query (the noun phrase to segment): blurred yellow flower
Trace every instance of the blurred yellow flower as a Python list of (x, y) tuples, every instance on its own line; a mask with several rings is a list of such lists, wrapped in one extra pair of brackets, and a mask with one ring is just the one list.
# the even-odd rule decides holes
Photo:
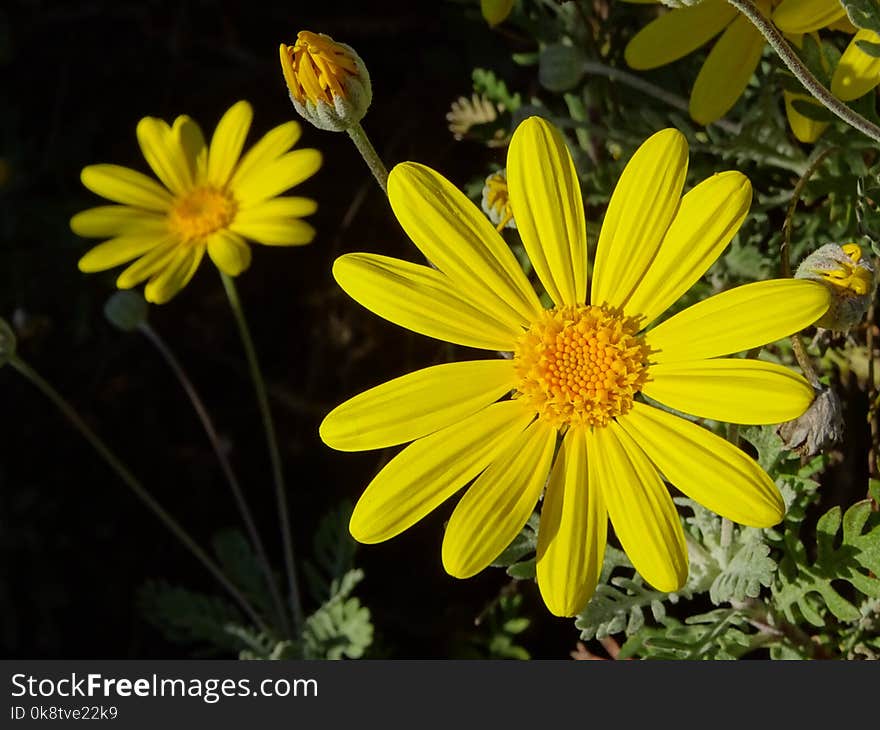
[(514, 0), (481, 0), (481, 11), (484, 18), (489, 25), (493, 27), (501, 23), (508, 17), (512, 10), (514, 4)]
[(351, 535), (364, 544), (383, 541), (403, 532), (473, 480), (452, 513), (443, 539), (442, 562), (449, 574), (464, 579), (486, 568), (519, 533), (544, 492), (537, 550), (537, 581), (546, 605), (556, 615), (573, 615), (584, 606), (595, 588), (602, 565), (609, 516), (618, 539), (641, 575), (660, 591), (673, 591), (683, 586), (689, 567), (681, 523), (663, 478), (703, 505), (737, 522), (762, 528), (779, 523), (785, 511), (781, 495), (768, 475), (747, 454), (702, 427), (644, 399), (702, 418), (752, 424), (780, 423), (801, 415), (812, 402), (813, 390), (802, 377), (772, 362), (720, 357), (778, 340), (815, 322), (829, 307), (829, 293), (821, 283), (791, 279), (766, 281), (738, 287), (698, 303), (647, 330), (715, 261), (745, 219), (752, 198), (749, 180), (734, 170), (714, 175), (682, 196), (688, 157), (686, 138), (673, 128), (656, 133), (638, 149), (626, 167), (611, 198), (601, 230), (588, 294), (586, 224), (578, 176), (560, 131), (534, 116), (521, 123), (512, 137), (506, 167), (510, 200), (523, 245), (552, 306), (545, 309), (500, 233), (462, 192), (432, 169), (409, 161), (395, 166), (389, 178), (388, 195), (398, 222), (433, 267), (368, 253), (345, 254), (334, 263), (334, 278), (351, 297), (378, 315), (418, 333), (467, 347), (511, 353), (513, 357), (446, 363), (407, 374), (353, 397), (327, 414), (319, 433), (327, 445), (347, 452), (411, 443), (382, 468), (359, 499), (350, 522)]
[[(730, 110), (745, 90), (756, 70), (767, 43), (758, 29), (725, 0), (705, 0), (698, 5), (670, 10), (651, 22), (631, 39), (625, 50), (625, 59), (633, 69), (648, 70), (676, 61), (701, 47), (720, 34), (719, 38), (709, 53), (693, 85), (689, 106), (690, 115), (697, 122), (705, 125), (716, 121)], [(845, 26), (845, 11), (836, 0), (758, 0), (755, 5), (766, 16), (772, 18), (793, 43), (800, 46), (802, 34), (824, 28), (839, 29)], [(793, 101), (813, 102), (810, 94), (794, 94), (785, 90), (784, 95), (786, 115), (793, 132), (801, 142), (813, 143), (827, 127), (827, 123), (815, 121), (797, 111)], [(651, 2), (656, 0), (627, 0), (631, 2)]]
[(146, 117), (138, 123), (136, 133), (143, 155), (160, 182), (132, 169), (107, 163), (84, 167), (80, 179), (89, 190), (120, 205), (101, 206), (84, 211), (70, 219), (71, 230), (83, 237), (109, 239), (88, 251), (79, 261), (80, 270), (87, 273), (103, 271), (134, 261), (120, 273), (116, 283), (120, 289), (129, 289), (147, 280), (144, 297), (152, 303), (166, 303), (184, 287), (195, 273), (206, 251), (219, 270), (233, 277), (241, 273), (251, 264), (251, 250), (246, 240), (270, 246), (290, 246), (310, 243), (316, 231), (300, 218), (315, 212), (317, 203), (307, 198), (277, 196), (313, 175), (321, 165), (321, 154), (315, 149), (290, 150), (300, 137), (300, 124), (291, 121), (274, 128), (242, 155), (253, 114), (250, 104), (240, 100), (222, 116), (208, 145), (198, 124), (186, 116), (178, 116), (171, 127), (161, 119)]

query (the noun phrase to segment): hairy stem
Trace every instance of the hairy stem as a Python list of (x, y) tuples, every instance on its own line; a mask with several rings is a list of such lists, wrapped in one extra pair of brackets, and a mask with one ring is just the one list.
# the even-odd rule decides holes
[(106, 444), (82, 419), (73, 407), (41, 376), (18, 356), (13, 354), (8, 363), (41, 391), (90, 444), (115, 473), (189, 551), (215, 578), (238, 604), (251, 621), (262, 631), (268, 631), (268, 627), (247, 599), (225, 575), (219, 567), (196, 542), (184, 528), (163, 508), (140, 482), (110, 449)]
[(166, 361), (187, 395), (202, 425), (233, 495), (253, 547), (261, 566), (282, 629), (286, 636), (290, 636), (290, 624), (280, 596), (264, 546), (243, 491), (222, 445), (216, 429), (204, 403), (183, 367), (169, 346), (159, 334), (145, 322), (138, 327), (142, 333), (156, 348)]
[(294, 562), (292, 534), (288, 509), (282, 463), (269, 404), (266, 387), (246, 318), (238, 294), (234, 279), (220, 271), (225, 290), (238, 327), (256, 394), (271, 462), (275, 492), (279, 517), (288, 587), (294, 629), (297, 636), (302, 626), (302, 610)]
[(383, 192), (387, 195), (387, 188), (388, 172), (381, 159), (369, 139), (362, 126), (358, 122), (346, 130), (364, 160), (380, 186)]
[(775, 25), (762, 14), (751, 0), (727, 0), (730, 4), (746, 16), (766, 39), (777, 54), (802, 84), (808, 92), (834, 114), (873, 140), (880, 142), (880, 128), (847, 106), (833, 95), (809, 70), (801, 61)]

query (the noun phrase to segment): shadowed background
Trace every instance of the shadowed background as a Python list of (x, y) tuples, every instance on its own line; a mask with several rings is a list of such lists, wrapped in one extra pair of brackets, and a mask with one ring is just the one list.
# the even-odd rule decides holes
[[(110, 162), (149, 172), (135, 141), (135, 125), (142, 116), (192, 115), (209, 135), (223, 111), (240, 98), (252, 102), (255, 114), (249, 144), (274, 126), (294, 117), (278, 64), (278, 43), (292, 42), (299, 28), (324, 32), (356, 48), (371, 72), (375, 99), (363, 125), (387, 164), (413, 159), (436, 168), (460, 186), (481, 175), (490, 161), (503, 163), (503, 152), (452, 139), (444, 118), (452, 99), (471, 93), (471, 69), (489, 67), (527, 91), (534, 78), (510, 64), (510, 52), (521, 40), (487, 28), (475, 2), (213, 2), (209, 0), (68, 3), (13, 0), (0, 9), (0, 313), (17, 328), (20, 354), (60, 390), (150, 490), (205, 545), (219, 529), (241, 526), (238, 513), (200, 425), (173, 375), (143, 336), (113, 330), (101, 313), (117, 272), (85, 276), (75, 262), (94, 242), (77, 238), (68, 228), (70, 215), (102, 202), (81, 185), (78, 171), (87, 164)], [(124, 486), (40, 393), (7, 367), (0, 377), (0, 652), (14, 658), (145, 658), (194, 656), (194, 648), (169, 642), (145, 620), (137, 605), (138, 590), (149, 578), (219, 594), (211, 578)], [(321, 148), (325, 162), (319, 173), (294, 191), (318, 200), (317, 239), (307, 248), (254, 247), (253, 267), (239, 278), (239, 288), (266, 377), (286, 468), (297, 554), (308, 557), (317, 520), (345, 500), (355, 501), (370, 478), (395, 450), (343, 455), (323, 446), (316, 434), (322, 415), (343, 399), (396, 375), (453, 358), (455, 348), (406, 332), (365, 311), (341, 292), (329, 274), (335, 256), (358, 249), (419, 260), (347, 135), (319, 131), (306, 124), (299, 145)], [(358, 548), (356, 563), (367, 575), (356, 593), (371, 610), (376, 633), (374, 655), (394, 658), (466, 656), (480, 630), (473, 623), (510, 580), (495, 568), (467, 582), (446, 577), (439, 562), (442, 529), (454, 499), (411, 530), (385, 544)], [(218, 274), (207, 258), (191, 284), (170, 304), (150, 309), (150, 323), (172, 346), (208, 404), (277, 568), (282, 560), (269, 461), (245, 360)], [(548, 616), (531, 582), (518, 585), (533, 624), (519, 639), (535, 658), (566, 658), (578, 636), (571, 622)]]

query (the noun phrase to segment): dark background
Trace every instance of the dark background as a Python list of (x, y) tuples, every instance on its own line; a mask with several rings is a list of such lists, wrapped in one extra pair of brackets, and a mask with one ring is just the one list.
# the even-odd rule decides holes
[[(239, 99), (248, 99), (256, 110), (249, 144), (275, 125), (294, 117), (277, 61), (279, 42), (292, 43), (299, 28), (326, 33), (357, 48), (370, 70), (375, 98), (363, 125), (388, 166), (408, 158), (426, 163), (462, 186), (505, 153), (451, 138), (444, 119), (451, 100), (470, 93), (473, 66), (489, 67), (527, 93), (534, 76), (512, 65), (509, 52), (530, 47), (508, 30), (489, 31), (474, 1), (213, 2), (209, 0), (53, 2), (5, 1), (0, 12), (0, 315), (17, 327), (20, 355), (57, 387), (155, 495), (205, 545), (217, 530), (240, 525), (232, 498), (197, 419), (176, 380), (146, 338), (113, 330), (101, 313), (117, 272), (83, 276), (75, 262), (95, 242), (78, 239), (67, 227), (70, 215), (102, 202), (79, 184), (79, 170), (88, 163), (111, 162), (148, 172), (133, 134), (140, 117), (190, 115), (209, 133), (224, 110)], [(145, 580), (158, 578), (196, 590), (219, 593), (209, 576), (127, 489), (41, 394), (10, 368), (0, 369), (0, 653), (9, 658), (169, 658), (194, 656), (195, 648), (169, 642), (139, 612), (136, 597)], [(399, 228), (383, 196), (345, 134), (322, 132), (305, 124), (300, 146), (316, 146), (324, 152), (324, 168), (295, 191), (320, 201), (313, 244), (293, 249), (254, 247), (254, 263), (238, 282), (268, 384), (287, 473), (297, 553), (307, 557), (320, 515), (359, 494), (390, 453), (337, 454), (319, 442), (316, 429), (326, 411), (349, 396), (399, 374), (455, 357), (448, 347), (390, 325), (346, 298), (330, 276), (332, 261), (343, 252), (365, 250), (417, 260), (417, 253)], [(465, 656), (478, 631), (473, 622), (510, 581), (494, 568), (467, 582), (449, 578), (440, 565), (441, 530), (454, 499), (409, 531), (385, 544), (360, 547), (355, 561), (367, 574), (357, 593), (374, 614), (377, 653), (388, 658), (451, 658)], [(151, 308), (150, 323), (171, 345), (208, 403), (277, 566), (281, 557), (269, 462), (243, 353), (218, 275), (207, 257), (192, 283), (169, 305)], [(530, 582), (522, 582), (523, 612), (534, 619), (519, 641), (537, 658), (567, 658), (578, 636), (572, 622), (549, 616)]]

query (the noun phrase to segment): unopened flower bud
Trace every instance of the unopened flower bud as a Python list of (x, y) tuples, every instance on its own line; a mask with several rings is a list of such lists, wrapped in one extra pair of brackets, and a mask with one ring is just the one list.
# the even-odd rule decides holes
[(508, 186), (506, 176), (506, 170), (503, 169), (490, 175), (486, 178), (482, 193), (481, 208), (499, 232), (505, 227), (516, 228), (510, 204)]
[(841, 403), (835, 391), (824, 387), (816, 395), (808, 410), (799, 418), (780, 424), (776, 430), (786, 448), (806, 457), (813, 456), (841, 440), (844, 432), (844, 423)]
[(111, 295), (105, 304), (104, 309), (105, 316), (110, 323), (122, 331), (129, 332), (134, 330), (147, 321), (149, 305), (140, 293), (132, 290), (120, 290)]
[(280, 56), (282, 69), (292, 103), (299, 114), (318, 128), (330, 131), (343, 131), (359, 123), (366, 113), (372, 100), (372, 90), (369, 74), (364, 64), (354, 49), (345, 44), (333, 41), (329, 36), (301, 30), (292, 46), (280, 44)]
[(795, 272), (795, 278), (808, 279), (825, 284), (832, 293), (832, 303), (825, 315), (816, 322), (816, 326), (838, 332), (847, 332), (861, 321), (871, 302), (875, 286), (875, 271), (870, 259), (863, 255), (861, 247), (854, 243), (843, 244), (830, 243), (822, 246), (804, 259)]
[(8, 363), (11, 358), (15, 355), (16, 347), (16, 339), (15, 334), (10, 325), (4, 319), (0, 318), (0, 367)]

